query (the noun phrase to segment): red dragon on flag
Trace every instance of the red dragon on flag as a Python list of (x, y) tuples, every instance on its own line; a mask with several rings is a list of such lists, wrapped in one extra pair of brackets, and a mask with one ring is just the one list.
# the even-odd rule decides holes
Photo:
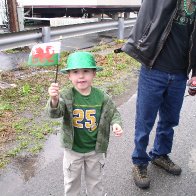
[(39, 62), (43, 63), (47, 61), (50, 62), (54, 62), (53, 58), (54, 52), (54, 48), (51, 46), (46, 46), (45, 50), (44, 52), (44, 48), (40, 47), (35, 48), (35, 52), (34, 50), (32, 54), (32, 59), (33, 63), (35, 63)]

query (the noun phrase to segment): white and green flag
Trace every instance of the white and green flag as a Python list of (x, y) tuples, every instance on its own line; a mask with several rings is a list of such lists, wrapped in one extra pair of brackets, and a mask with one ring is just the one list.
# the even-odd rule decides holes
[(33, 47), (30, 54), (29, 53), (28, 65), (35, 66), (51, 66), (58, 65), (59, 61), (60, 55), (61, 42), (50, 42), (48, 43), (38, 44), (34, 46)]

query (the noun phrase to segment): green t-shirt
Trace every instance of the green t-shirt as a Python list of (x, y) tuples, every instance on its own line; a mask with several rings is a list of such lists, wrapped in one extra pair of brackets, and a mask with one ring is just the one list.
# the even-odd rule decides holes
[(74, 96), (73, 111), (73, 115), (74, 137), (74, 143), (72, 149), (73, 150), (77, 152), (84, 153), (86, 153), (95, 150), (95, 148), (97, 137), (97, 129), (100, 117), (103, 100), (103, 93), (97, 89), (92, 87), (91, 92), (88, 96), (81, 95), (75, 88), (74, 91)]

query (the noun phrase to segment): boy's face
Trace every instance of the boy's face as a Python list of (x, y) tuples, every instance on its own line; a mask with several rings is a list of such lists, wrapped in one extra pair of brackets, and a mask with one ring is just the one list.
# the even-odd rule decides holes
[(69, 79), (72, 83), (75, 88), (82, 94), (84, 94), (86, 95), (90, 93), (91, 88), (93, 80), (93, 78), (94, 78), (96, 74), (95, 70), (91, 69), (76, 69), (74, 70), (70, 70), (68, 74)]

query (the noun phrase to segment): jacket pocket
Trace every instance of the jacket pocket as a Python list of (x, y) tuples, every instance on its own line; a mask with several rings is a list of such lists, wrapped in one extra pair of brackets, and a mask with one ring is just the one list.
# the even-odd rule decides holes
[(144, 31), (141, 37), (138, 41), (137, 46), (138, 49), (140, 49), (140, 48), (146, 39), (148, 35), (152, 25), (152, 20), (144, 29)]
[(144, 33), (143, 33), (142, 37), (146, 37), (148, 34), (150, 30), (152, 24), (152, 20), (144, 29)]

